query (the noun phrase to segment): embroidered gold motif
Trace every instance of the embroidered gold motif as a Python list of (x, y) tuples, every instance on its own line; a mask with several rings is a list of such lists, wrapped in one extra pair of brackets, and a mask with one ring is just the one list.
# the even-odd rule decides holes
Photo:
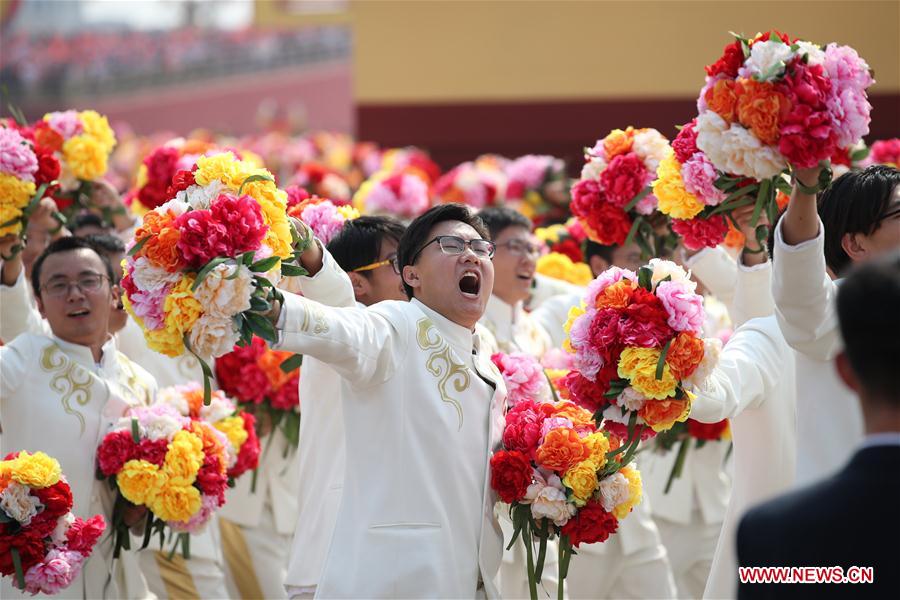
[(79, 405), (86, 406), (91, 400), (90, 388), (92, 384), (92, 377), (89, 371), (68, 359), (59, 347), (54, 344), (47, 347), (42, 351), (40, 362), (42, 370), (54, 374), (49, 383), (50, 389), (62, 395), (61, 402), (65, 412), (76, 417), (80, 424), (80, 434), (84, 433), (86, 424), (84, 416), (71, 405), (73, 401)]
[(125, 387), (133, 397), (139, 400), (141, 405), (149, 406), (152, 400), (150, 391), (138, 376), (131, 361), (123, 354), (118, 352), (119, 363), (125, 377)]
[(417, 322), (417, 332), (416, 337), (418, 346), (423, 350), (432, 350), (425, 362), (426, 369), (438, 379), (438, 388), (442, 401), (451, 405), (456, 409), (459, 420), (459, 430), (463, 424), (463, 410), (459, 401), (451, 396), (447, 388), (451, 383), (456, 392), (461, 393), (468, 389), (470, 382), (469, 370), (464, 365), (453, 360), (450, 347), (441, 337), (429, 319), (423, 318)]
[(310, 309), (315, 323), (313, 331), (314, 335), (323, 335), (329, 333), (329, 328), (324, 311), (317, 306), (313, 305)]

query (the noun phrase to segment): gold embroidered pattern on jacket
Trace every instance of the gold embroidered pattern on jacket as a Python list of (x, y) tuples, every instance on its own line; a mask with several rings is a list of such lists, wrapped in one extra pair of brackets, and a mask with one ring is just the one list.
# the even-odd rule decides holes
[(125, 386), (133, 397), (138, 400), (140, 405), (149, 406), (152, 402), (152, 396), (151, 392), (138, 375), (134, 368), (134, 364), (122, 353), (118, 352), (119, 365), (124, 375), (125, 382)]
[(426, 369), (438, 379), (438, 388), (442, 401), (451, 405), (456, 409), (459, 420), (459, 429), (461, 430), (463, 423), (463, 410), (459, 401), (451, 396), (447, 388), (451, 383), (456, 392), (461, 393), (467, 390), (470, 384), (470, 375), (466, 366), (453, 360), (450, 347), (435, 329), (434, 324), (427, 318), (422, 318), (417, 323), (416, 341), (420, 349), (433, 351), (427, 357), (425, 365)]
[(65, 412), (76, 417), (80, 424), (80, 434), (84, 433), (86, 425), (84, 416), (77, 410), (72, 407), (72, 401), (82, 406), (87, 405), (91, 399), (90, 389), (92, 384), (92, 377), (89, 371), (68, 359), (57, 345), (53, 344), (44, 349), (41, 354), (40, 365), (43, 371), (56, 374), (50, 379), (49, 385), (51, 390), (62, 395), (61, 402)]

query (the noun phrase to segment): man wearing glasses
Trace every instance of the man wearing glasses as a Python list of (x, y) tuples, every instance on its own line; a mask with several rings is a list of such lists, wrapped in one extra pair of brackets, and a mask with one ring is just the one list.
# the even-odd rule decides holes
[[(81, 514), (103, 514), (110, 524), (115, 495), (95, 477), (95, 453), (101, 437), (128, 407), (151, 404), (157, 385), (150, 375), (117, 351), (108, 329), (110, 315), (118, 305), (118, 290), (110, 284), (114, 278), (111, 264), (86, 240), (66, 236), (50, 244), (34, 263), (31, 281), (38, 309), (49, 325), (51, 334), (23, 333), (0, 349), (0, 417), (2, 421), (2, 455), (15, 451), (44, 452), (58, 460), (71, 487), (75, 506)], [(150, 596), (134, 554), (126, 552), (113, 562), (112, 536), (103, 536), (79, 577), (69, 589), (88, 597), (142, 598)], [(4, 599), (26, 597), (11, 586), (9, 578), (3, 578), (1, 595)], [(128, 524), (137, 524), (146, 509), (141, 508), (126, 517)]]
[[(775, 232), (776, 259), (773, 268), (773, 292), (779, 325), (789, 345), (797, 351), (797, 419), (798, 425), (797, 483), (810, 483), (836, 471), (846, 463), (863, 438), (862, 412), (850, 392), (837, 378), (831, 361), (842, 349), (835, 309), (837, 283), (827, 273), (841, 279), (853, 265), (865, 262), (900, 247), (900, 171), (890, 166), (877, 165), (838, 177), (816, 202), (815, 186), (821, 168), (794, 170), (794, 189), (790, 203)], [(835, 434), (844, 441), (834, 445)]]
[[(285, 294), (285, 305), (272, 313), (281, 337), (281, 348), (311, 356), (331, 365), (343, 378), (341, 397), (346, 444), (346, 470), (337, 522), (316, 593), (322, 597), (456, 597), (499, 597), (495, 580), (502, 554), (502, 535), (492, 513), (496, 499), (489, 485), (489, 459), (502, 434), (506, 389), (484, 346), (489, 334), (476, 327), (492, 291), (494, 247), (482, 222), (464, 205), (445, 204), (430, 209), (411, 223), (398, 246), (398, 261), (409, 302), (389, 301), (367, 308), (332, 308), (297, 295)], [(314, 276), (322, 263), (321, 249), (314, 243), (300, 260)]]

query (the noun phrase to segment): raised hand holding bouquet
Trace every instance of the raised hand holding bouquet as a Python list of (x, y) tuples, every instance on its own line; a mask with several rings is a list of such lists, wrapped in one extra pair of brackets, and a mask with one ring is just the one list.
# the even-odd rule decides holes
[(596, 242), (605, 245), (624, 245), (635, 241), (640, 247), (643, 255), (649, 257), (657, 254), (656, 230), (666, 218), (657, 211), (657, 200), (650, 187), (660, 163), (669, 153), (669, 141), (656, 130), (647, 128), (637, 129), (630, 126), (624, 130), (616, 129), (594, 144), (593, 148), (585, 148), (585, 162), (580, 179), (572, 188), (571, 211), (581, 222), (587, 235)]
[[(790, 185), (780, 177), (789, 168), (811, 169), (835, 155), (856, 145), (868, 131), (871, 108), (865, 90), (874, 83), (867, 64), (852, 48), (831, 43), (824, 48), (810, 42), (791, 39), (783, 33), (768, 32), (748, 39), (735, 34), (736, 41), (726, 46), (722, 58), (706, 68), (706, 82), (699, 95), (696, 145), (718, 170), (735, 176), (721, 178), (716, 185), (730, 196), (722, 206), (725, 211), (755, 202), (755, 215), (766, 211), (772, 223), (776, 218), (775, 196), (778, 189), (790, 194)], [(830, 184), (831, 170), (823, 169), (815, 186), (798, 183), (805, 192), (813, 194)], [(742, 187), (743, 180), (748, 177), (757, 181)]]
[(727, 442), (731, 440), (730, 422), (726, 419), (715, 423), (706, 424), (689, 418), (684, 422), (675, 423), (669, 430), (659, 433), (654, 439), (654, 452), (666, 453), (675, 451), (675, 446), (678, 446), (676, 458), (666, 483), (663, 493), (668, 493), (675, 479), (681, 476), (687, 455), (691, 448), (691, 441), (696, 449), (702, 448), (706, 443), (719, 442)]
[(70, 586), (80, 574), (83, 566), (106, 527), (104, 517), (99, 514), (86, 519), (74, 516), (72, 492), (61, 471), (58, 461), (42, 452), (29, 453), (22, 451), (9, 454), (0, 464), (0, 575), (12, 577), (16, 587), (33, 595), (40, 593), (53, 595)]
[[(558, 598), (562, 599), (568, 566), (573, 550), (583, 544), (603, 542), (617, 530), (619, 520), (624, 519), (641, 499), (641, 475), (630, 463), (631, 455), (622, 455), (626, 448), (617, 436), (597, 428), (592, 413), (569, 401), (551, 401), (548, 397), (551, 388), (540, 364), (532, 357), (522, 354), (492, 356), (509, 387), (511, 407), (507, 414), (503, 437), (503, 449), (495, 453), (491, 460), (491, 485), (502, 501), (509, 504), (514, 531), (509, 548), (521, 534), (526, 551), (530, 598), (537, 598), (537, 583), (541, 578), (549, 539), (559, 536), (559, 573)], [(539, 543), (536, 555), (533, 546), (534, 537)]]
[(145, 215), (128, 253), (125, 276), (122, 281), (125, 307), (142, 329), (149, 348), (169, 356), (178, 356), (187, 349), (200, 360), (204, 375), (204, 398), (209, 403), (212, 372), (202, 357), (217, 357), (231, 351), (236, 343), (249, 344), (254, 334), (274, 344), (277, 332), (264, 315), (282, 295), (275, 287), (282, 275), (303, 275), (307, 271), (291, 263), (311, 242), (311, 236), (301, 237), (288, 219), (286, 212), (287, 193), (277, 188), (270, 173), (263, 168), (255, 168), (228, 152), (199, 158), (191, 170), (176, 173), (172, 187), (174, 197)]

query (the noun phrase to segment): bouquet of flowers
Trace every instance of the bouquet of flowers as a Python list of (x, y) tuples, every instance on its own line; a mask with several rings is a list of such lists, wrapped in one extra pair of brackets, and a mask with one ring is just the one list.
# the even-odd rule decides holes
[(549, 155), (524, 155), (509, 162), (506, 166), (506, 174), (508, 181), (506, 192), (506, 201), (537, 223), (564, 219), (567, 215), (569, 200), (565, 164), (563, 160)]
[(553, 278), (561, 280), (579, 286), (586, 286), (593, 278), (592, 272), (590, 266), (582, 262), (574, 262), (568, 255), (556, 252), (551, 252), (542, 256), (537, 260), (536, 269), (537, 273)]
[(868, 161), (872, 164), (884, 164), (898, 168), (900, 165), (900, 138), (891, 138), (893, 139), (880, 140), (873, 142), (871, 146), (871, 151), (868, 157)]
[(670, 151), (668, 140), (656, 130), (647, 128), (637, 129), (630, 126), (624, 130), (615, 129), (591, 148), (585, 148), (585, 161), (580, 180), (572, 187), (571, 211), (581, 222), (587, 234), (592, 240), (605, 245), (624, 245), (635, 241), (647, 257), (657, 255), (654, 229), (658, 224), (657, 199), (650, 186), (660, 164)]
[[(779, 175), (790, 167), (811, 168), (832, 157), (837, 150), (853, 147), (868, 131), (871, 107), (865, 90), (874, 83), (867, 64), (852, 48), (831, 43), (824, 48), (806, 41), (792, 40), (785, 34), (772, 31), (748, 39), (735, 34), (735, 41), (727, 46), (719, 60), (706, 67), (707, 76), (698, 100), (697, 134), (696, 145), (719, 171), (735, 175), (721, 179), (716, 185), (729, 195), (725, 210), (756, 202), (755, 215), (767, 210), (771, 223), (775, 216), (774, 199), (777, 188), (790, 193), (790, 187)], [(817, 185), (805, 191), (815, 193), (830, 184), (830, 171), (824, 168)], [(740, 188), (739, 184), (748, 177), (759, 182)]]
[(681, 267), (669, 261), (653, 259), (636, 273), (613, 266), (589, 284), (582, 305), (571, 308), (565, 328), (568, 335), (564, 348), (574, 355), (574, 368), (562, 381), (562, 395), (603, 418), (603, 427), (629, 443), (629, 452), (635, 451), (638, 443), (687, 419), (691, 405), (691, 396), (685, 387), (705, 380), (717, 362), (720, 340), (700, 338), (705, 321), (703, 297), (695, 292), (696, 285)]
[(145, 215), (128, 253), (123, 281), (125, 307), (142, 329), (149, 348), (169, 356), (178, 356), (188, 349), (200, 360), (204, 375), (205, 399), (210, 397), (212, 371), (201, 357), (217, 357), (231, 351), (235, 343), (249, 344), (253, 334), (275, 343), (277, 334), (269, 320), (260, 314), (270, 310), (273, 301), (282, 299), (275, 285), (282, 275), (304, 275), (306, 270), (287, 262), (298, 257), (311, 241), (309, 236), (302, 240), (286, 215), (286, 193), (275, 186), (272, 176), (264, 169), (251, 167), (229, 152), (199, 158), (191, 171), (179, 171), (173, 178), (174, 197)]
[(668, 494), (675, 479), (681, 476), (686, 458), (690, 448), (691, 441), (694, 441), (694, 447), (698, 449), (703, 447), (707, 442), (722, 441), (729, 441), (731, 437), (730, 423), (727, 419), (711, 424), (704, 423), (688, 418), (684, 423), (675, 423), (672, 428), (657, 435), (654, 440), (654, 450), (663, 454), (672, 451), (677, 444), (678, 453), (663, 492)]
[(130, 550), (130, 533), (122, 517), (125, 508), (134, 505), (147, 507), (151, 513), (147, 519), (143, 547), (147, 546), (154, 532), (159, 534), (162, 548), (165, 528), (169, 527), (178, 534), (180, 544), (185, 558), (190, 558), (189, 534), (201, 531), (216, 510), (225, 503), (225, 492), (228, 486), (228, 470), (232, 446), (226, 434), (207, 422), (186, 417), (168, 402), (132, 409), (103, 438), (97, 452), (98, 478), (107, 480), (111, 488), (118, 491), (113, 517), (116, 531), (115, 556), (123, 549)]
[(426, 210), (430, 204), (428, 184), (418, 175), (407, 172), (392, 174), (386, 171), (380, 171), (364, 182), (353, 196), (353, 206), (362, 213), (371, 214), (384, 214), (393, 215), (403, 219), (412, 219)]
[(209, 152), (215, 148), (210, 144), (200, 140), (188, 140), (177, 138), (152, 150), (143, 160), (138, 168), (135, 185), (125, 196), (125, 202), (135, 214), (140, 215), (158, 207), (175, 196), (174, 191), (170, 192), (172, 181), (177, 172), (190, 170), (200, 156)]
[(351, 187), (345, 177), (336, 170), (319, 162), (314, 161), (303, 163), (295, 173), (290, 183), (304, 188), (312, 194), (331, 199), (337, 203), (344, 204), (349, 203), (352, 197)]
[(107, 526), (103, 516), (97, 515), (85, 520), (72, 514), (73, 501), (72, 493), (57, 460), (41, 452), (32, 454), (22, 451), (9, 454), (0, 464), (0, 574), (13, 577), (15, 586), (34, 595), (38, 593), (52, 595), (69, 586), (79, 576), (83, 565)]
[(572, 217), (564, 224), (555, 224), (544, 227), (535, 228), (535, 236), (547, 247), (547, 251), (566, 255), (575, 263), (584, 262), (584, 255), (583, 244), (588, 237), (578, 219)]
[(60, 174), (60, 166), (52, 150), (35, 142), (34, 131), (26, 127), (19, 127), (14, 123), (5, 121), (0, 123), (0, 236), (11, 234), (19, 235), (26, 230), (28, 217)]
[[(547, 380), (540, 365), (529, 355), (496, 355), (492, 358), (502, 373), (510, 391), (511, 409), (507, 412), (503, 438), (503, 449), (493, 455), (490, 462), (492, 487), (503, 502), (509, 504), (514, 533), (509, 548), (521, 534), (526, 550), (528, 578), (531, 598), (537, 598), (537, 582), (541, 580), (548, 539), (559, 536), (559, 598), (563, 597), (563, 586), (573, 549), (585, 544), (603, 542), (616, 531), (620, 520), (626, 517), (641, 498), (642, 488), (640, 474), (630, 463), (631, 455), (618, 437), (606, 431), (598, 430), (591, 412), (569, 401), (549, 401)], [(539, 543), (536, 559), (532, 541), (536, 538)]]
[(333, 237), (341, 230), (345, 222), (359, 217), (359, 211), (351, 205), (338, 205), (330, 200), (316, 196), (310, 196), (308, 192), (299, 186), (289, 186), (286, 190), (288, 196), (287, 205), (287, 214), (304, 222), (324, 244), (328, 244)]
[(490, 155), (484, 155), (473, 161), (464, 162), (447, 172), (438, 179), (434, 187), (434, 194), (438, 201), (446, 203), (462, 203), (478, 209), (502, 203), (506, 195), (507, 179), (504, 166), (509, 162), (501, 157)]
[[(90, 208), (90, 196), (93, 182), (103, 177), (107, 173), (109, 156), (116, 144), (116, 138), (105, 117), (92, 110), (79, 111), (69, 110), (49, 113), (32, 125), (33, 135), (37, 144), (52, 151), (61, 164), (60, 189), (52, 194), (61, 212), (68, 217), (83, 209)], [(111, 215), (103, 215), (108, 220)]]
[[(254, 414), (257, 418), (271, 424), (272, 436), (276, 428), (280, 429), (292, 447), (296, 448), (299, 441), (300, 410), (299, 389), (300, 366), (299, 361), (287, 362), (292, 360), (290, 353), (271, 350), (264, 340), (254, 336), (249, 346), (235, 346), (233, 351), (218, 358), (216, 362), (216, 375), (218, 384), (224, 392), (238, 401), (242, 409)], [(286, 364), (293, 367), (286, 371), (282, 366)]]
[(405, 147), (403, 148), (390, 148), (381, 153), (378, 171), (383, 171), (391, 174), (404, 173), (412, 174), (417, 176), (428, 185), (429, 189), (434, 185), (441, 175), (440, 167), (434, 162), (424, 150), (416, 147)]

